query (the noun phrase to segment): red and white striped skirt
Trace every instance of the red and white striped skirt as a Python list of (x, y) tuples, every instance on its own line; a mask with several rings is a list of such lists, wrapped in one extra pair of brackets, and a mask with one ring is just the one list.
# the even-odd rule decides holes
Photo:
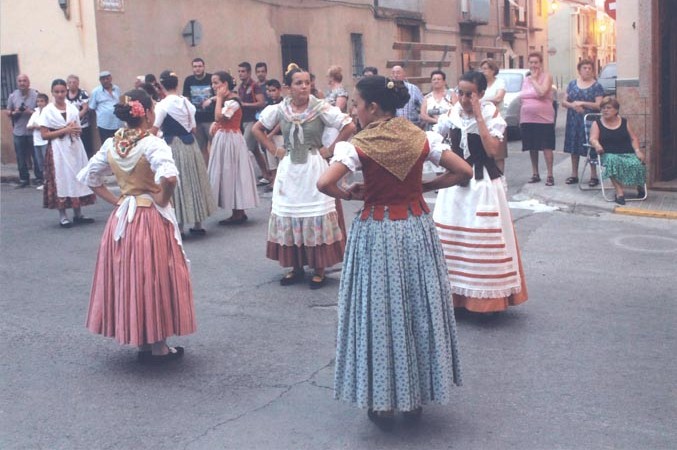
[(454, 307), (462, 307), (474, 312), (492, 312), (505, 310), (508, 306), (523, 303), (528, 298), (525, 278), (518, 245), (507, 200), (500, 179), (490, 180), (485, 171), (485, 178), (479, 181), (472, 179), (467, 187), (456, 186), (439, 191), (433, 216), (445, 255), (451, 287)]

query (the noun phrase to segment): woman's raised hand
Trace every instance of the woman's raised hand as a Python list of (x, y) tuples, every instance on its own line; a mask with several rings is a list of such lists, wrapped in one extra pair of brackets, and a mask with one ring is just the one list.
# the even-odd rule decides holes
[(216, 93), (219, 98), (224, 99), (230, 94), (230, 90), (228, 86), (224, 84), (218, 88)]
[(473, 92), (471, 96), (471, 103), (473, 111), (473, 114), (477, 117), (481, 117), (482, 115), (480, 100), (480, 99), (479, 95), (475, 92)]

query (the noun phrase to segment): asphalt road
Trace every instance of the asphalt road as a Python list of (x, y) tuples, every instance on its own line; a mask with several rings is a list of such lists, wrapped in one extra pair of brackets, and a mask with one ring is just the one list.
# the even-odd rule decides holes
[[(366, 413), (331, 399), (339, 271), (337, 267), (325, 289), (311, 292), (306, 286), (279, 287), (280, 267), (264, 258), (268, 198), (240, 228), (218, 227), (223, 212), (207, 221), (208, 236), (185, 242), (192, 265), (199, 332), (173, 341), (187, 348), (185, 359), (164, 368), (138, 365), (134, 350), (89, 333), (83, 326), (99, 237), (111, 208), (102, 202), (85, 210), (97, 223), (60, 230), (56, 212), (41, 209), (41, 192), (2, 185), (0, 235), (2, 295), (2, 389), (0, 399), (0, 447), (8, 449), (127, 449), (138, 448), (231, 449), (450, 449), (656, 449), (677, 447), (675, 386), (677, 344), (675, 328), (675, 264), (677, 260), (677, 232), (672, 221), (603, 215), (581, 215), (558, 212), (513, 211), (527, 276), (530, 301), (497, 315), (457, 315), (465, 386), (456, 389), (450, 405), (425, 408), (422, 422), (384, 433), (367, 421)], [(511, 155), (508, 171), (517, 179), (528, 177), (526, 154)], [(359, 205), (352, 201), (345, 206), (349, 219)], [(511, 192), (519, 191), (520, 181), (511, 183)]]
[[(99, 238), (111, 207), (101, 202), (85, 210), (97, 223), (60, 230), (56, 212), (41, 209), (41, 193), (32, 189), (14, 190), (8, 185), (0, 186), (1, 361), (0, 446), (4, 449), (368, 449), (665, 449), (677, 447), (677, 411), (675, 381), (677, 370), (676, 294), (677, 230), (673, 221), (587, 213), (513, 211), (531, 300), (506, 312), (492, 315), (458, 314), (464, 386), (456, 389), (450, 405), (426, 407), (421, 423), (384, 433), (368, 421), (365, 413), (331, 398), (339, 267), (332, 272), (327, 287), (313, 292), (304, 285), (279, 287), (280, 268), (264, 257), (269, 198), (256, 210), (248, 212), (250, 220), (239, 228), (218, 227), (224, 211), (208, 220), (206, 238), (188, 240), (185, 247), (191, 261), (199, 332), (171, 342), (187, 347), (185, 359), (162, 368), (138, 365), (134, 350), (88, 332), (83, 326)], [(528, 160), (511, 146), (508, 170), (511, 194), (517, 193), (529, 174)], [(346, 219), (353, 217), (357, 202), (346, 204)]]

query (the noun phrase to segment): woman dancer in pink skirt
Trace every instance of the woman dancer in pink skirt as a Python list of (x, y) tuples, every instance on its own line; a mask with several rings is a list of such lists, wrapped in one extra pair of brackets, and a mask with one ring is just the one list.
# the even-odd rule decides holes
[[(192, 334), (196, 329), (191, 281), (177, 222), (170, 200), (177, 182), (178, 173), (169, 146), (161, 139), (149, 133), (154, 117), (151, 98), (143, 90), (134, 90), (125, 94), (115, 109), (115, 115), (129, 126), (119, 129), (113, 138), (106, 141), (100, 150), (77, 176), (80, 181), (90, 186), (97, 195), (116, 206), (104, 230), (96, 264), (86, 325), (90, 331), (114, 338), (118, 343), (139, 346), (139, 360), (147, 362), (162, 362), (179, 358), (183, 355), (183, 347), (170, 347), (165, 343), (168, 336)], [(102, 176), (114, 174), (122, 192), (119, 197), (104, 186)]]

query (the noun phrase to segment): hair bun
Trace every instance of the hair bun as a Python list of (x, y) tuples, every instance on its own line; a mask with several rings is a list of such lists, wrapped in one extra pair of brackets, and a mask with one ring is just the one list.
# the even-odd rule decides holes
[(285, 74), (286, 75), (292, 71), (293, 70), (300, 70), (300, 68), (297, 64), (292, 62), (293, 63), (288, 64)]

